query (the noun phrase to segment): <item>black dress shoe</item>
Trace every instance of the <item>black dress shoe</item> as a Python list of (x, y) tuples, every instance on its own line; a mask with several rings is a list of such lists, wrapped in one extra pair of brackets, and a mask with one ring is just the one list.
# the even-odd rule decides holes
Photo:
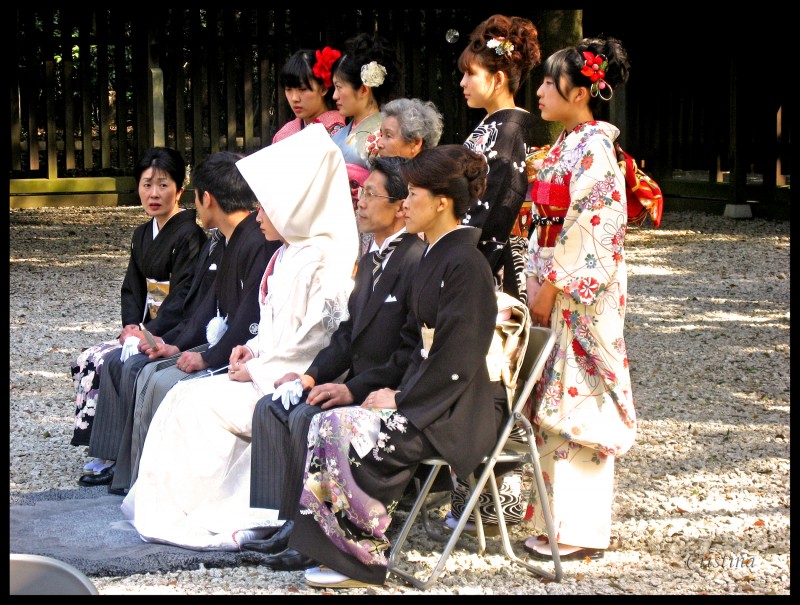
[(276, 571), (291, 571), (304, 570), (318, 565), (314, 560), (294, 549), (287, 549), (279, 554), (268, 556), (262, 560), (261, 564), (267, 566)]
[(293, 526), (293, 521), (289, 520), (284, 523), (278, 531), (267, 539), (251, 541), (244, 543), (241, 548), (244, 550), (259, 552), (264, 554), (275, 555), (281, 553), (287, 549), (289, 540)]
[(79, 485), (89, 487), (108, 484), (112, 482), (114, 471), (114, 465), (105, 469), (99, 473), (82, 475), (78, 480)]

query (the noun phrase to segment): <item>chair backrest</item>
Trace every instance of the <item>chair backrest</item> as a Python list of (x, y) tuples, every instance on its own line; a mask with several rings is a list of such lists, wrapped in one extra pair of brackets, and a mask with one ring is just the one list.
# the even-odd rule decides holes
[(528, 343), (528, 334), (530, 326), (530, 315), (526, 304), (503, 292), (497, 292), (498, 313), (494, 336), (487, 355), (487, 367), (492, 381), (500, 380), (505, 385), (510, 409), (521, 368), (520, 362), (524, 357)]
[(525, 354), (522, 359), (522, 364), (519, 374), (524, 381), (518, 381), (513, 401), (512, 412), (521, 412), (542, 375), (547, 360), (555, 345), (556, 337), (555, 332), (549, 328), (545, 328), (538, 326), (531, 326), (528, 332), (528, 345), (525, 349)]
[(9, 576), (10, 580), (10, 595), (99, 595), (98, 590), (89, 578), (76, 568), (62, 561), (50, 557), (30, 554), (18, 554), (10, 553), (10, 559)]

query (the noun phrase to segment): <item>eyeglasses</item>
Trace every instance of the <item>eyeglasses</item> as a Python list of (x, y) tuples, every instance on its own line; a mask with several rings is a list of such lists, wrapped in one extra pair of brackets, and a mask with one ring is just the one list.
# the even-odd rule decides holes
[(368, 201), (373, 198), (383, 198), (394, 201), (404, 198), (400, 198), (384, 195), (376, 194), (372, 192), (367, 190), (363, 187), (358, 187), (357, 191), (358, 199), (364, 199)]

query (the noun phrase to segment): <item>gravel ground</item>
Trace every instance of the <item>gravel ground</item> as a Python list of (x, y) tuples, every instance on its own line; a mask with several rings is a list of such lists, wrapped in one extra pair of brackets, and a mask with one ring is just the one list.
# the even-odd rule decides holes
[[(756, 219), (738, 220), (696, 212), (667, 212), (660, 229), (633, 229), (628, 233), (629, 299), (626, 334), (640, 424), (637, 443), (617, 464), (612, 547), (600, 561), (565, 562), (562, 583), (544, 582), (506, 562), (496, 541), (490, 539), (487, 555), (481, 557), (464, 548), (453, 552), (446, 571), (428, 594), (790, 594), (789, 370), (789, 222)], [(119, 319), (119, 289), (126, 264), (130, 233), (144, 219), (140, 208), (10, 209), (10, 493), (19, 494), (55, 489), (80, 489), (75, 480), (87, 457), (86, 448), (70, 446), (74, 400), (68, 365), (82, 348), (116, 336)], [(92, 577), (101, 594), (324, 594), (303, 584), (303, 572), (276, 572), (254, 565), (118, 577)], [(394, 575), (383, 588), (346, 590), (348, 594), (419, 594)], [(419, 532), (412, 534), (414, 564), (424, 567), (431, 543)], [(511, 534), (517, 544), (529, 534), (523, 524)]]

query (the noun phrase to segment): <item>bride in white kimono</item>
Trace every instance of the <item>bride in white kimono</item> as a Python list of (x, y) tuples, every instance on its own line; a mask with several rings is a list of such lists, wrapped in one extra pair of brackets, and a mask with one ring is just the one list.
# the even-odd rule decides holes
[(245, 344), (232, 349), (228, 373), (180, 382), (170, 390), (153, 418), (143, 449), (138, 478), (122, 504), (123, 513), (145, 541), (162, 542), (199, 550), (239, 550), (238, 530), (279, 525), (272, 510), (249, 508), (250, 474), (250, 442), (254, 407), (260, 398), (274, 391), (274, 381), (294, 368), (308, 366), (318, 351), (328, 344), (340, 321), (346, 318), (352, 271), (357, 253), (357, 233), (343, 156), (321, 125), (310, 125), (299, 133), (240, 160), (236, 165), (260, 201), (258, 220), (267, 239), (280, 239), (283, 243), (269, 262), (258, 294), (261, 312), (257, 334)]

